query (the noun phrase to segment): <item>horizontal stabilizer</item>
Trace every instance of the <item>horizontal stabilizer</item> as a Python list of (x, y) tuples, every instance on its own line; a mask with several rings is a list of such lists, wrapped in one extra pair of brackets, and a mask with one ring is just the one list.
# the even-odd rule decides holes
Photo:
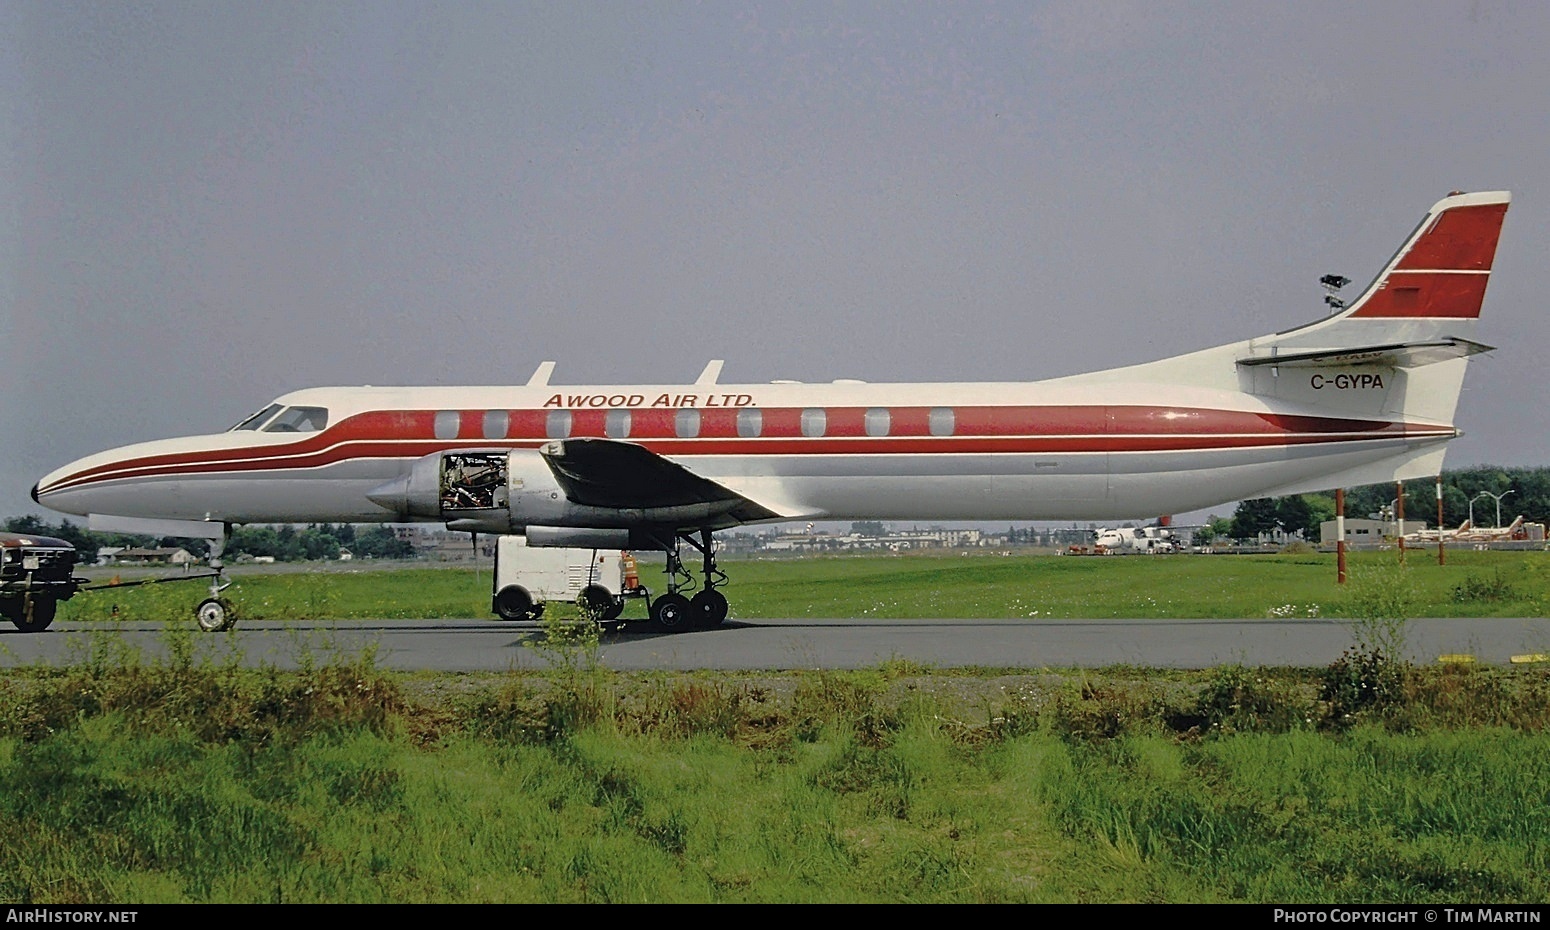
[(1332, 367), (1371, 365), (1400, 368), (1413, 368), (1490, 351), (1495, 347), (1459, 338), (1448, 338), (1443, 340), (1292, 353), (1279, 355), (1263, 355), (1237, 359), (1239, 366)]

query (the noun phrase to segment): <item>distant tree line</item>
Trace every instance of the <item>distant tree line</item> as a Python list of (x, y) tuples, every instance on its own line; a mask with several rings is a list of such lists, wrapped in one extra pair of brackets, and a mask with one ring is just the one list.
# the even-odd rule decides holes
[[(1550, 468), (1503, 467), (1487, 465), (1443, 472), (1443, 525), (1455, 528), (1472, 514), (1475, 526), (1492, 526), (1497, 522), (1498, 498), (1503, 526), (1521, 514), (1529, 522), (1550, 523)], [(1241, 501), (1231, 518), (1216, 518), (1196, 538), (1206, 542), (1218, 537), (1247, 539), (1278, 530), (1292, 535), (1300, 530), (1307, 539), (1316, 538), (1321, 523), (1335, 518), (1335, 496), (1332, 492)], [(1398, 489), (1395, 484), (1387, 483), (1345, 489), (1346, 517), (1393, 519)], [(1436, 479), (1420, 479), (1403, 483), (1405, 519), (1435, 525), (1437, 520)]]
[[(406, 540), (400, 539), (391, 527), (384, 525), (358, 527), (352, 524), (312, 524), (302, 528), (290, 525), (257, 525), (238, 527), (229, 535), (223, 558), (230, 561), (241, 555), (272, 557), (278, 561), (337, 559), (342, 548), (348, 548), (356, 558), (405, 558), (413, 556), (413, 546)], [(180, 547), (201, 558), (208, 557), (208, 542), (204, 540), (92, 532), (67, 520), (51, 524), (34, 515), (8, 518), (4, 523), (6, 531), (62, 538), (69, 542), (90, 562), (99, 548), (167, 548)]]
[(354, 524), (312, 524), (300, 530), (291, 525), (265, 526), (246, 526), (234, 530), (227, 541), (226, 558), (234, 558), (238, 555), (267, 556), (282, 561), (337, 559), (342, 548), (349, 549), (354, 556), (365, 558), (406, 558), (413, 555), (412, 545), (386, 526), (370, 526), (358, 530)]

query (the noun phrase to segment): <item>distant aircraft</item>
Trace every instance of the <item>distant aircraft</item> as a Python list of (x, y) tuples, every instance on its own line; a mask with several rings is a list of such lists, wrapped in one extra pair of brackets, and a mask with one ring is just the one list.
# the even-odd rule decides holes
[(1457, 539), (1470, 530), (1471, 524), (1470, 519), (1465, 519), (1457, 529), (1449, 530), (1445, 528), (1433, 529), (1422, 529), (1407, 533), (1403, 537), (1406, 542), (1437, 542), (1440, 536), (1445, 542)]
[[(1492, 528), (1471, 526), (1471, 522), (1467, 519), (1454, 531), (1443, 530), (1441, 533), (1443, 542), (1478, 543), (1509, 540), (1521, 540), (1529, 538), (1526, 530), (1524, 517), (1520, 515), (1509, 526)], [(1404, 535), (1405, 542), (1424, 542), (1437, 543), (1439, 534), (1439, 530), (1422, 530)]]
[[(1226, 502), (1433, 476), (1440, 472), (1468, 357), (1491, 348), (1472, 340), (1510, 195), (1493, 192), (1449, 195), (1434, 205), (1358, 299), (1307, 325), (1145, 364), (1029, 383), (719, 383), (721, 361), (712, 361), (691, 385), (552, 386), (553, 362), (543, 362), (525, 385), (481, 387), (327, 387), (288, 393), (223, 433), (143, 443), (88, 456), (45, 475), (32, 490), (34, 499), (55, 510), (87, 516), (93, 529), (208, 538), (217, 557), (232, 524), (426, 521), (469, 532), (526, 535), (529, 545), (664, 551), (669, 580), (650, 602), (649, 615), (664, 629), (718, 625), (729, 613), (711, 534), (741, 524), (789, 521), (1114, 519), (1203, 509)], [(214, 584), (198, 615), (207, 630), (230, 626), (230, 607)], [(700, 553), (699, 580), (680, 560), (681, 543)]]
[(1095, 545), (1109, 552), (1133, 551), (1151, 553), (1175, 552), (1178, 547), (1171, 530), (1159, 527), (1121, 528), (1096, 530), (1094, 534)]

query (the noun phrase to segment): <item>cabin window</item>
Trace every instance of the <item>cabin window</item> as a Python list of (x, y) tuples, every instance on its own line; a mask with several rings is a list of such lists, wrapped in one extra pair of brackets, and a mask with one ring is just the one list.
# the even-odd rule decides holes
[(889, 410), (885, 408), (871, 408), (866, 411), (864, 417), (864, 424), (866, 435), (873, 437), (883, 437), (889, 435), (891, 424), (891, 416)]
[(631, 423), (631, 412), (627, 409), (614, 409), (608, 411), (605, 418), (605, 435), (612, 438), (626, 438), (630, 435)]
[(546, 418), (546, 437), (552, 439), (561, 439), (569, 437), (572, 427), (572, 413), (568, 410), (550, 410)]
[(934, 436), (952, 436), (955, 431), (955, 411), (949, 407), (931, 408), (929, 415), (929, 432)]
[(288, 407), (262, 428), (266, 432), (309, 432), (320, 431), (326, 427), (328, 416), (326, 408), (317, 407)]
[(800, 420), (802, 434), (806, 437), (813, 438), (820, 437), (825, 434), (827, 420), (826, 411), (820, 408), (807, 408), (802, 411)]
[(675, 434), (680, 438), (695, 438), (699, 436), (701, 425), (701, 414), (698, 409), (690, 408), (678, 409), (675, 415)]
[(229, 431), (250, 430), (257, 430), (278, 411), (282, 409), (282, 404), (272, 404), (251, 415), (232, 427)]
[(485, 439), (499, 439), (504, 438), (508, 435), (510, 418), (507, 411), (488, 411), (483, 415), (482, 434)]
[(762, 434), (762, 411), (755, 409), (745, 409), (738, 410), (736, 423), (738, 436), (745, 438), (756, 438)]
[(434, 424), (433, 428), (435, 439), (455, 439), (459, 434), (461, 422), (461, 414), (457, 411), (437, 411), (434, 417)]

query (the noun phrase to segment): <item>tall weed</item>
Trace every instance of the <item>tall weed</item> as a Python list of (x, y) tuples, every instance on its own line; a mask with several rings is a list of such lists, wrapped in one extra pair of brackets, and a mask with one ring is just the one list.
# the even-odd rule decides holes
[(1323, 671), (1319, 695), (1325, 706), (1325, 723), (1336, 727), (1349, 725), (1363, 712), (1380, 713), (1402, 702), (1413, 667), (1407, 656), (1407, 625), (1414, 613), (1415, 599), (1407, 565), (1402, 561), (1383, 567), (1354, 571), (1350, 579), (1349, 606), (1354, 643)]

